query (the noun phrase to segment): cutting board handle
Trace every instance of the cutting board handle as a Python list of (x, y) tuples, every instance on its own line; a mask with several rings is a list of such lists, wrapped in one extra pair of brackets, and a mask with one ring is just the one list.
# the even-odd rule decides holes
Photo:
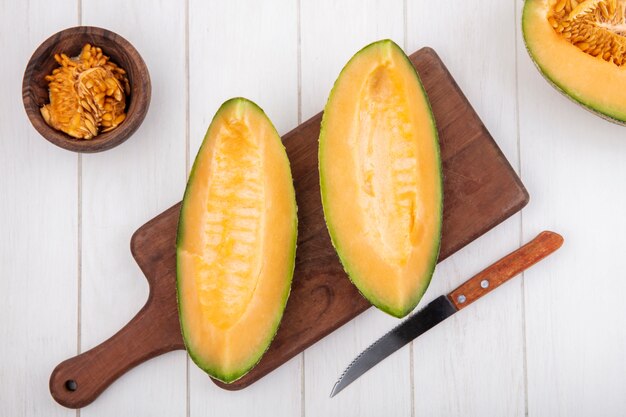
[(49, 385), (52, 396), (59, 404), (69, 408), (81, 408), (93, 402), (107, 387), (128, 370), (153, 357), (182, 347), (182, 340), (178, 326), (178, 321), (168, 317), (151, 294), (146, 304), (132, 320), (118, 332), (106, 341), (86, 352), (60, 363), (51, 374)]

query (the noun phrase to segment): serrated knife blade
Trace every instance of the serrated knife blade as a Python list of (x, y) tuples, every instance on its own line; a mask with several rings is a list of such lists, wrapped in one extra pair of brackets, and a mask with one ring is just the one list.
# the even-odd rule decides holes
[(358, 355), (346, 369), (335, 384), (330, 396), (334, 396), (374, 366), (416, 338), (458, 311), (450, 301), (444, 296), (439, 296), (425, 307), (414, 314), (380, 338)]
[(545, 230), (533, 240), (482, 271), (462, 284), (456, 289), (447, 295), (440, 296), (377, 340), (354, 359), (342, 374), (333, 387), (330, 397), (333, 397), (370, 369), (407, 344), (460, 310), (485, 295), (560, 248), (563, 242), (563, 238), (559, 234)]

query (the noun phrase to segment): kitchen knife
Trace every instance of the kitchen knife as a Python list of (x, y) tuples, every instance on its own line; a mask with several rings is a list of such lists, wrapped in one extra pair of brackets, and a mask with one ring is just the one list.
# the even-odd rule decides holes
[(528, 243), (495, 263), (465, 282), (446, 296), (440, 296), (431, 302), (425, 307), (394, 328), (376, 341), (360, 354), (345, 370), (334, 386), (330, 396), (334, 396), (378, 363), (411, 341), (457, 312), (493, 290), (552, 253), (562, 246), (563, 239), (559, 234), (545, 230)]

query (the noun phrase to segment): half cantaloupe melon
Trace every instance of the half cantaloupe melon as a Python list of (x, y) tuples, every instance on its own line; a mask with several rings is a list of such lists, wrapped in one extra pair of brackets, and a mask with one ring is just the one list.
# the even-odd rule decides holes
[(602, 117), (620, 124), (626, 124), (626, 31), (626, 0), (525, 0), (522, 21), (523, 36), (530, 55), (544, 77), (559, 90), (588, 109)]
[(404, 317), (416, 306), (430, 282), (439, 252), (442, 217), (442, 179), (438, 137), (428, 99), (415, 69), (403, 51), (391, 40), (383, 40), (365, 47), (354, 56), (343, 69), (335, 83), (325, 108), (319, 142), (319, 166), (323, 209), (330, 236), (346, 272), (363, 295), (376, 307), (396, 317)]
[(280, 138), (271, 122), (258, 106), (242, 97), (226, 101), (217, 112), (209, 127), (192, 169), (182, 204), (177, 237), (177, 291), (180, 321), (185, 345), (193, 361), (209, 375), (226, 383), (233, 382), (248, 372), (260, 359), (269, 346), (279, 326), (290, 290), (294, 267), (297, 229), (297, 213), (294, 189), (288, 159)]

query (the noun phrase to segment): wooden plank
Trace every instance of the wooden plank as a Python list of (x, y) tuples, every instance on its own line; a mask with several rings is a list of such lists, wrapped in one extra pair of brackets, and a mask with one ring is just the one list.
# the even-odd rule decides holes
[[(414, 415), (445, 416), (451, 415), (480, 416), (493, 415), (524, 416), (523, 339), (523, 319), (521, 303), (521, 280), (514, 280), (487, 299), (479, 302), (453, 317), (451, 321), (434, 329), (413, 344)], [(410, 51), (427, 44), (435, 48), (508, 159), (516, 167), (518, 158), (516, 116), (514, 3), (495, 0), (477, 1), (456, 2), (453, 7), (442, 9), (440, 4), (432, 2), (407, 2), (407, 46)], [(475, 273), (520, 245), (520, 219), (519, 214), (438, 266), (435, 276), (422, 304), (443, 293), (450, 291)]]
[[(410, 376), (410, 362), (408, 350), (400, 352), (372, 371), (373, 375), (366, 384), (359, 381), (335, 398), (329, 398), (330, 390), (343, 370), (358, 352), (395, 323), (396, 319), (372, 309), (339, 329), (305, 351), (304, 381), (305, 391), (305, 415), (319, 415), (334, 416), (343, 415), (378, 416), (382, 415), (409, 416), (411, 411)], [(301, 0), (301, 7), (301, 92), (302, 114), (305, 120), (324, 108), (330, 91), (341, 70), (354, 53), (369, 43), (380, 39), (391, 38), (403, 47), (404, 26), (402, 1), (362, 0), (339, 1), (323, 0)], [(385, 388), (395, 385), (394, 380), (405, 381), (404, 388), (390, 390)]]
[[(240, 0), (223, 0), (213, 1), (189, 0), (190, 113), (190, 163), (192, 163), (211, 119), (222, 102), (232, 97), (243, 96), (254, 101), (263, 108), (281, 135), (297, 125), (298, 90), (297, 69), (297, 2), (292, 0), (280, 0), (269, 2), (255, 2)], [(301, 392), (300, 359), (294, 359), (272, 375), (250, 389), (235, 393), (225, 391), (215, 386), (204, 372), (189, 361), (190, 373), (189, 377), (190, 415), (197, 416), (238, 415), (254, 416), (270, 414), (277, 417), (299, 415), (301, 410)]]
[(559, 254), (546, 262), (542, 269), (525, 272), (526, 338), (528, 381), (528, 415), (532, 417), (549, 416), (626, 416), (626, 306), (624, 302), (626, 258), (621, 254), (626, 242), (626, 199), (622, 190), (626, 179), (624, 128), (610, 123), (588, 112), (554, 90), (541, 76), (531, 62), (520, 36), (517, 51), (520, 92), (520, 132), (523, 176), (534, 193), (534, 201), (524, 213), (524, 237), (528, 237), (541, 228), (548, 227), (561, 232), (567, 241)]
[(51, 400), (47, 385), (50, 371), (61, 358), (77, 353), (77, 156), (52, 145), (39, 135), (28, 121), (21, 100), (22, 75), (31, 54), (46, 38), (64, 27), (75, 25), (77, 21), (76, 4), (72, 2), (52, 6), (46, 1), (35, 0), (30, 2), (3, 2), (0, 6), (0, 49), (3, 55), (0, 74), (3, 84), (0, 101), (0, 229), (4, 240), (0, 247), (0, 362), (0, 415), (16, 417), (39, 415), (54, 417), (72, 416), (75, 412), (61, 408)]
[[(152, 101), (148, 114), (139, 130), (125, 143), (116, 148), (97, 155), (84, 155), (82, 171), (82, 228), (83, 256), (81, 335), (83, 351), (89, 349), (110, 335), (134, 315), (147, 296), (145, 280), (128, 252), (128, 240), (133, 232), (146, 218), (160, 212), (179, 199), (185, 183), (186, 82), (185, 29), (186, 9), (177, 1), (165, 1), (156, 6), (150, 1), (110, 1), (82, 0), (82, 24), (105, 27), (120, 34), (133, 44), (147, 64), (152, 82)], [(124, 415), (184, 416), (186, 411), (186, 358), (183, 351), (158, 358), (154, 367), (140, 367), (122, 378), (94, 404), (81, 412), (82, 417)], [(146, 339), (138, 338), (127, 344), (127, 350), (135, 343), (139, 345)], [(106, 361), (111, 368), (114, 361)]]

